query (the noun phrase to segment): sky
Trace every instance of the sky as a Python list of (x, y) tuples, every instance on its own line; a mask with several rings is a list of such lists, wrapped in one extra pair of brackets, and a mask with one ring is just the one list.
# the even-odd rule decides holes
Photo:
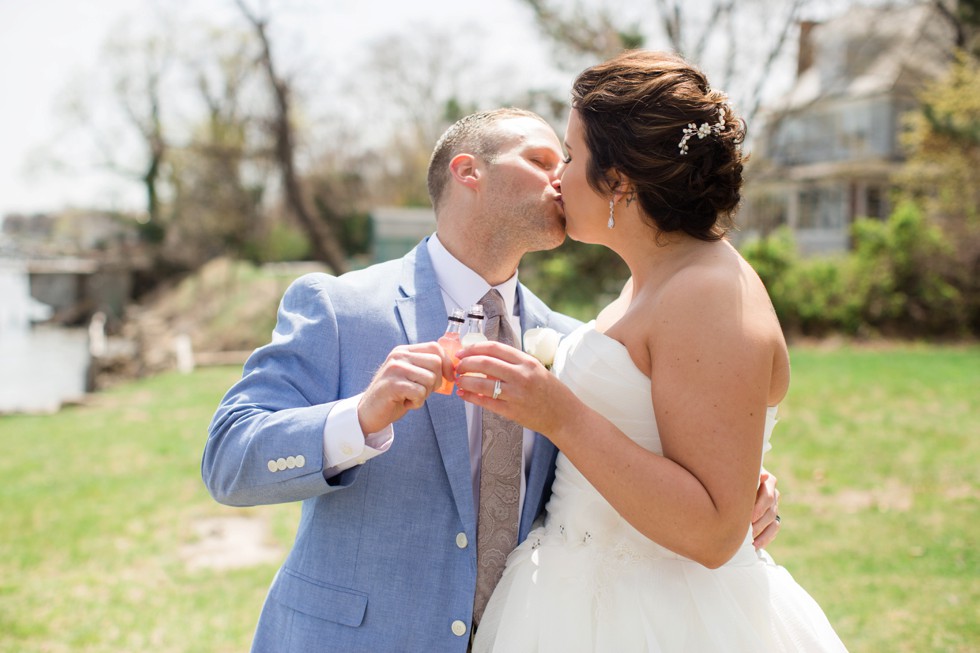
[[(233, 25), (237, 19), (232, 0), (30, 0), (0, 0), (0, 101), (0, 217), (11, 212), (36, 212), (93, 204), (121, 208), (140, 205), (140, 188), (109, 174), (59, 170), (46, 154), (63, 136), (66, 120), (59, 110), (70, 87), (81, 85), (98, 68), (104, 43), (111, 35), (152, 25), (162, 6), (183, 16), (204, 15), (207, 19)], [(549, 51), (534, 29), (529, 10), (515, 0), (478, 3), (455, 0), (364, 0), (279, 0), (273, 5), (286, 10), (275, 14), (278, 29), (289, 35), (291, 47), (306, 61), (338, 62), (363, 53), (380, 37), (422, 25), (482, 35), (473, 42), (474, 55), (494, 57), (530, 80), (547, 72), (527, 63), (547, 58)]]
[[(11, 212), (35, 213), (69, 208), (140, 209), (144, 202), (141, 186), (97, 167), (91, 146), (85, 155), (73, 149), (82, 132), (70, 130), (64, 107), (71, 90), (100, 98), (92, 81), (102, 67), (104, 45), (109, 38), (158, 32), (161, 16), (178, 16), (181, 25), (204, 22), (246, 28), (232, 0), (0, 0), (0, 218)], [(496, 0), (482, 3), (448, 0), (246, 0), (253, 7), (273, 6), (273, 35), (276, 44), (286, 44), (281, 51), (283, 68), (300, 73), (299, 86), (308, 102), (345, 96), (338, 72), (353, 75), (382, 37), (435, 29), (456, 37), (465, 55), (480, 59), (481, 70), (467, 71), (466, 83), (488, 86), (487, 80), (519, 89), (544, 87), (559, 91), (571, 84), (571, 73), (556, 70), (552, 46), (537, 33), (530, 10), (519, 0)], [(838, 12), (854, 0), (812, 0), (807, 18), (820, 18)], [(648, 0), (607, 0), (638, 20), (649, 7)], [(770, 87), (786, 87), (792, 65), (771, 76)], [(371, 106), (354, 105), (363, 120), (372, 120)], [(72, 170), (55, 164), (53, 151), (72, 164)], [(325, 107), (302, 107), (326, 115)], [(130, 126), (120, 125), (120, 135)]]

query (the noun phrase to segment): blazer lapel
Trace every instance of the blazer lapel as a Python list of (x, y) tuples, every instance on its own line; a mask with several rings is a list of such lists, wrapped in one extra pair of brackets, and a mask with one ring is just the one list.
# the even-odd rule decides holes
[[(531, 462), (526, 487), (525, 498), (519, 531), (519, 541), (524, 541), (533, 523), (548, 497), (554, 476), (554, 465), (558, 450), (550, 441), (539, 433), (536, 433), (531, 456)], [(531, 328), (547, 326), (549, 322), (550, 310), (543, 303), (519, 284), (518, 293), (520, 304), (522, 333)]]
[(522, 333), (531, 328), (548, 326), (551, 312), (549, 308), (539, 299), (520, 284), (518, 284), (518, 298), (520, 305), (521, 325)]
[[(424, 407), (430, 418), (456, 505), (465, 529), (475, 542), (475, 517), (467, 424), (464, 403), (454, 395), (431, 394)], [(426, 247), (426, 240), (405, 257), (400, 282), (402, 297), (396, 301), (396, 308), (408, 342), (415, 343), (437, 340), (443, 333), (447, 322), (445, 306)]]

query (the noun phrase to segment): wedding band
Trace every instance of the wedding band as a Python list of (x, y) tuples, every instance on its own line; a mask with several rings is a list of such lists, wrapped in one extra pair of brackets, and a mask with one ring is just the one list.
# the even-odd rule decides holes
[(501, 382), (499, 379), (495, 381), (492, 397), (492, 399), (497, 399), (501, 393)]

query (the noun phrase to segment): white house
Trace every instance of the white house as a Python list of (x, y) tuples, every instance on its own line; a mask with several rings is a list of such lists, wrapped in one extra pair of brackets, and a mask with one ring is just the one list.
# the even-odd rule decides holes
[(911, 6), (885, 8), (855, 7), (840, 17), (823, 23), (802, 23), (801, 28), (797, 77), (790, 93), (766, 109), (748, 168), (744, 205), (740, 215), (744, 238), (788, 224), (804, 254), (847, 250), (850, 226), (857, 217), (886, 218), (890, 211), (890, 178), (904, 159), (899, 140), (904, 114), (917, 106), (916, 95), (926, 83), (944, 74), (953, 54), (954, 30), (928, 3)]

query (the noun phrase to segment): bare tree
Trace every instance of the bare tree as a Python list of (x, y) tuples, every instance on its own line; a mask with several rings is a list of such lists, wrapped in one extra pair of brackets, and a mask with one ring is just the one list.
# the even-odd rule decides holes
[(603, 6), (587, 9), (577, 2), (573, 7), (558, 7), (558, 3), (548, 0), (523, 0), (532, 9), (536, 21), (542, 32), (569, 54), (576, 56), (596, 56), (604, 58), (611, 56), (624, 49), (642, 46), (644, 37), (637, 24), (625, 26), (621, 25), (611, 9)]
[(377, 157), (381, 164), (378, 200), (399, 205), (427, 206), (429, 202), (426, 186), (427, 167), (433, 145), (448, 125), (476, 108), (474, 103), (461, 99), (466, 66), (462, 48), (454, 35), (446, 31), (423, 27), (412, 32), (387, 35), (374, 42), (363, 79), (366, 84), (360, 92), (376, 100), (375, 105), (381, 108), (373, 118), (378, 132), (387, 133), (382, 146), (384, 155)]
[(532, 10), (541, 31), (558, 44), (563, 51), (575, 55), (567, 61), (575, 68), (609, 57), (622, 50), (647, 45), (672, 50), (709, 69), (718, 87), (730, 90), (741, 106), (743, 115), (750, 124), (758, 111), (775, 67), (791, 42), (802, 13), (815, 0), (712, 0), (708, 2), (685, 2), (681, 0), (651, 0), (653, 10), (631, 17), (627, 12), (613, 9), (610, 2), (594, 2), (588, 5), (577, 0), (571, 5), (561, 0), (523, 0)]
[(176, 57), (174, 45), (168, 32), (142, 40), (115, 39), (107, 45), (104, 56), (111, 77), (112, 93), (123, 116), (137, 138), (140, 154), (137, 162), (128, 161), (119, 142), (116, 126), (108, 127), (96, 125), (91, 113), (89, 125), (95, 145), (100, 152), (101, 166), (111, 171), (138, 181), (144, 187), (146, 202), (146, 219), (150, 231), (161, 238), (167, 221), (162, 209), (161, 187), (164, 183), (166, 159), (170, 145), (164, 124), (165, 81)]
[(255, 65), (256, 40), (251, 33), (203, 26), (200, 37), (184, 54), (185, 86), (197, 93), (188, 96), (198, 100), (188, 125), (189, 135), (184, 145), (172, 148), (170, 163), (174, 188), (173, 199), (174, 223), (168, 236), (175, 254), (192, 266), (226, 252), (242, 256), (259, 241), (262, 218), (260, 207), (271, 165), (266, 144), (267, 138), (254, 113), (248, 110), (254, 95), (262, 95), (264, 90)]
[(975, 58), (980, 58), (980, 5), (980, 0), (931, 0), (930, 4), (934, 6), (938, 14), (949, 23), (955, 30), (955, 41), (957, 48), (965, 51)]
[(259, 65), (265, 71), (274, 105), (274, 114), (269, 123), (275, 139), (274, 153), (280, 172), (286, 204), (307, 233), (315, 256), (332, 268), (335, 273), (339, 274), (347, 270), (347, 263), (342, 249), (331, 225), (327, 222), (318, 218), (308, 205), (296, 167), (296, 141), (292, 118), (292, 98), (293, 90), (289, 80), (279, 72), (273, 54), (268, 31), (269, 19), (252, 11), (243, 0), (234, 0), (237, 6), (254, 31), (260, 43)]

